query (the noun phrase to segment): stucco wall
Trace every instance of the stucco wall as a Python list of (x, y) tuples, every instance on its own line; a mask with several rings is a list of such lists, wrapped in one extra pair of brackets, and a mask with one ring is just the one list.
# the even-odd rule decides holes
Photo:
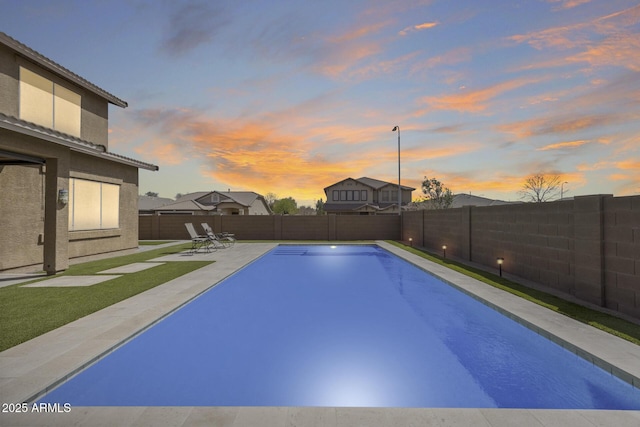
[(44, 206), (44, 175), (40, 166), (0, 166), (0, 270), (6, 269), (16, 266), (42, 263), (43, 257)]
[(18, 70), (14, 52), (3, 45), (0, 45), (0, 95), (0, 113), (10, 116), (18, 117), (18, 105), (19, 84)]
[(406, 212), (403, 216), (403, 240), (413, 239), (414, 245), (424, 247), (441, 255), (443, 243), (447, 245), (446, 255), (496, 268), (496, 257), (504, 257), (503, 271), (574, 296), (585, 301), (603, 306), (640, 318), (640, 196), (618, 197), (596, 195), (577, 197), (573, 200), (534, 204), (505, 205), (486, 207), (471, 207), (443, 210)]
[[(123, 250), (138, 247), (138, 172), (137, 168), (74, 152), (66, 148), (34, 138), (0, 129), (0, 149), (12, 151), (18, 148), (23, 153), (47, 159), (63, 159), (69, 170), (58, 182), (61, 188), (68, 188), (68, 176), (116, 184), (120, 185), (119, 228), (115, 230), (104, 230), (67, 232), (66, 215), (57, 232), (59, 239), (67, 239), (68, 245), (61, 246), (60, 256), (72, 258), (101, 253)], [(0, 270), (43, 263), (43, 242), (47, 237), (44, 226), (45, 186), (45, 167), (31, 166), (0, 166), (0, 236)], [(63, 213), (69, 206), (62, 206), (54, 202), (51, 206)], [(52, 193), (55, 201), (56, 188)]]
[(108, 147), (108, 102), (93, 93), (62, 78), (17, 55), (10, 49), (0, 44), (0, 112), (13, 117), (19, 118), (19, 92), (20, 66), (27, 68), (48, 79), (81, 95), (81, 139)]

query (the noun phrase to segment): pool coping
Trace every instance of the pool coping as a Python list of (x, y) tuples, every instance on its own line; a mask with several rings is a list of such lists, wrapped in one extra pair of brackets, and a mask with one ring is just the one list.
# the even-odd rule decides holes
[[(234, 248), (201, 255), (217, 262), (114, 305), (0, 353), (0, 403), (20, 403), (38, 396), (106, 354), (233, 273), (243, 268), (275, 247), (278, 243), (240, 243)], [(64, 408), (48, 408), (57, 412), (39, 413), (29, 407), (29, 413), (0, 413), (0, 425), (67, 425), (75, 423), (134, 425), (257, 425), (407, 425), (418, 422), (439, 425), (505, 425), (519, 423), (535, 425), (640, 425), (640, 411), (513, 410), (497, 409), (381, 408), (213, 407), (78, 407), (65, 414)], [(410, 253), (383, 241), (375, 241), (377, 245), (460, 289), (613, 373), (625, 375), (632, 384), (639, 384), (640, 370), (640, 347), (604, 332), (583, 324)]]

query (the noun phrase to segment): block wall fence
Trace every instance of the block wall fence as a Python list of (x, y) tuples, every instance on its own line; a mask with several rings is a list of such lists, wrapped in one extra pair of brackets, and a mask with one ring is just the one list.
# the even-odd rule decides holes
[(398, 240), (400, 236), (400, 217), (395, 215), (385, 216), (339, 216), (335, 215), (315, 216), (253, 215), (218, 215), (214, 216), (204, 215), (140, 215), (139, 220), (139, 239), (146, 240), (181, 239), (186, 241), (190, 238), (185, 227), (184, 223), (193, 223), (197, 230), (202, 232), (201, 223), (206, 222), (216, 232), (226, 231), (235, 234), (238, 240), (315, 240), (330, 241), (353, 240), (374, 240), (381, 239)]
[(191, 222), (200, 230), (200, 222), (207, 222), (216, 232), (230, 231), (240, 240), (402, 240), (436, 253), (442, 254), (442, 245), (447, 245), (447, 256), (496, 268), (496, 257), (504, 258), (503, 271), (578, 298), (640, 319), (640, 196), (614, 197), (608, 195), (579, 196), (571, 200), (532, 204), (522, 204), (404, 212), (402, 216), (350, 216), (346, 215), (308, 216), (205, 216), (175, 215), (139, 217), (139, 236), (141, 240), (189, 239), (184, 223)]
[(519, 204), (484, 207), (471, 207), (434, 211), (416, 211), (403, 213), (402, 240), (407, 241), (411, 238), (414, 246), (423, 247), (435, 253), (442, 253), (442, 246), (447, 245), (446, 255), (497, 269), (496, 258), (504, 257), (503, 271), (573, 296), (579, 299), (629, 315), (640, 319), (640, 196), (618, 197), (597, 195), (576, 197), (571, 200), (532, 204)]

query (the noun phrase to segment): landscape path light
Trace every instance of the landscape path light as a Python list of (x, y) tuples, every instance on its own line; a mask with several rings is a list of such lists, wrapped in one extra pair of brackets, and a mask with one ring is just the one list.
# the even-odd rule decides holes
[(500, 257), (497, 258), (497, 263), (499, 266), (499, 276), (502, 277), (502, 265), (504, 261), (504, 258)]
[(443, 258), (446, 258), (446, 252), (447, 246), (445, 245), (442, 246), (443, 254)]

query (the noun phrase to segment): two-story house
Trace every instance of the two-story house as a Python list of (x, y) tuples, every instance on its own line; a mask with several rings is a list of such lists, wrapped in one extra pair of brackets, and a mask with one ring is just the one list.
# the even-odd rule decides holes
[(0, 270), (39, 265), (50, 274), (66, 269), (70, 258), (138, 248), (138, 169), (157, 170), (157, 166), (110, 152), (108, 144), (108, 104), (126, 108), (127, 103), (0, 31)]
[[(398, 214), (398, 184), (365, 177), (357, 179), (349, 178), (345, 179), (325, 188), (326, 200), (324, 209), (327, 214), (348, 214), (365, 215)], [(401, 186), (401, 205), (406, 205), (411, 202), (411, 195), (415, 188)]]

